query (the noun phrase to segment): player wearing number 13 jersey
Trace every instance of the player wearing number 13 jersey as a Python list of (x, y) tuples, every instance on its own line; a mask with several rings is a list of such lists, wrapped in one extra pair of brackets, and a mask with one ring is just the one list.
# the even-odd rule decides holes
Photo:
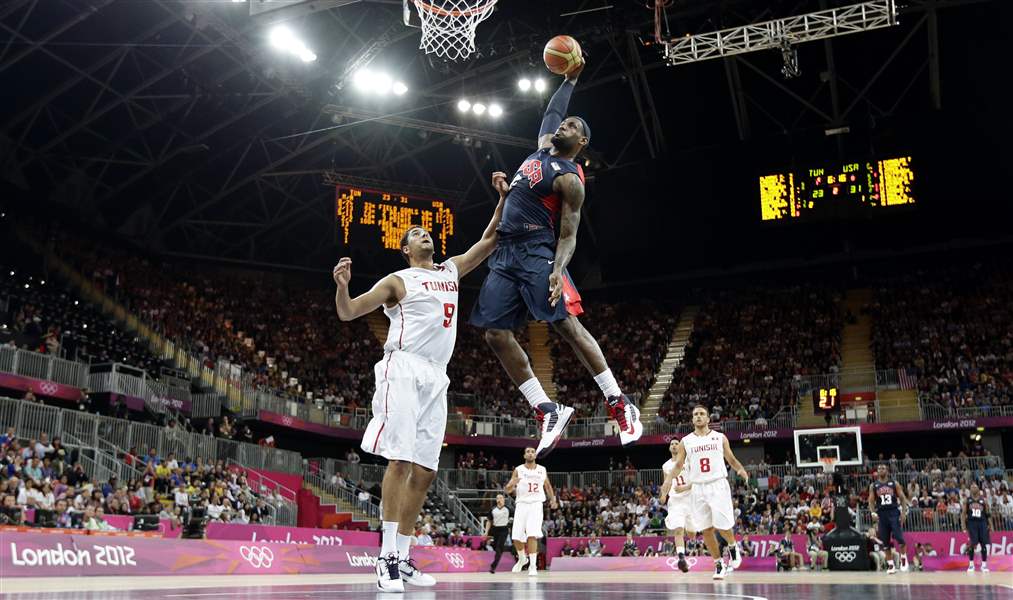
[(500, 193), (500, 201), (484, 234), (466, 253), (448, 259), (441, 264), (433, 263), (434, 247), (430, 232), (419, 226), (409, 228), (401, 239), (400, 250), (409, 267), (386, 276), (365, 293), (352, 300), (348, 290), (351, 274), (351, 260), (343, 257), (334, 268), (333, 278), (337, 286), (335, 301), (338, 316), (343, 321), (355, 319), (382, 307), (390, 322), (383, 358), (374, 366), (376, 385), (372, 405), (373, 416), (360, 443), (365, 451), (382, 456), (389, 461), (382, 483), (383, 512), (381, 553), (376, 568), (378, 590), (386, 592), (404, 593), (404, 583), (422, 586), (435, 585), (435, 578), (420, 572), (408, 556), (415, 523), (437, 468), (446, 428), (448, 378), (445, 372), (456, 342), (459, 279), (481, 264), (493, 250), (508, 184), (504, 172), (493, 173), (493, 185)]
[(877, 469), (877, 477), (870, 486), (869, 500), (870, 510), (878, 523), (878, 537), (886, 546), (885, 554), (887, 565), (887, 574), (897, 573), (893, 558), (893, 540), (896, 540), (900, 553), (900, 567), (902, 571), (907, 571), (909, 567), (907, 559), (905, 542), (902, 527), (907, 508), (909, 503), (902, 486), (890, 477), (888, 466), (880, 464)]
[(710, 430), (709, 425), (710, 420), (709, 409), (698, 404), (691, 413), (695, 431), (682, 438), (676, 457), (675, 473), (687, 468), (691, 485), (692, 521), (696, 528), (703, 533), (704, 540), (715, 564), (714, 579), (724, 579), (726, 572), (719, 545), (714, 535), (714, 529), (728, 542), (732, 568), (738, 568), (741, 563), (741, 551), (734, 537), (733, 528), (735, 521), (733, 505), (725, 460), (731, 465), (739, 476), (748, 481), (748, 474), (732, 452), (728, 440), (722, 433)]

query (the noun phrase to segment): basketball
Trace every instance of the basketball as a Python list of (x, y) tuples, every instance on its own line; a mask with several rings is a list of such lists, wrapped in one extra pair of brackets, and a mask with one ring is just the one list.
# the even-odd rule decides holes
[(573, 37), (566, 35), (559, 35), (552, 38), (545, 46), (543, 52), (543, 59), (548, 70), (555, 74), (565, 75), (582, 62), (582, 53), (580, 45)]

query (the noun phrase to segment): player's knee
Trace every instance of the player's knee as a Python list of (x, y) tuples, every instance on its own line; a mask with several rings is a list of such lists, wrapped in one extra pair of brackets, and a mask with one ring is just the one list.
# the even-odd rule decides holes
[(513, 336), (512, 332), (508, 330), (489, 329), (485, 331), (484, 337), (487, 344), (495, 351), (499, 351), (506, 348), (509, 344)]
[(559, 321), (555, 321), (551, 323), (554, 330), (567, 341), (571, 342), (579, 337), (581, 334), (586, 332), (576, 316), (570, 316), (565, 319)]

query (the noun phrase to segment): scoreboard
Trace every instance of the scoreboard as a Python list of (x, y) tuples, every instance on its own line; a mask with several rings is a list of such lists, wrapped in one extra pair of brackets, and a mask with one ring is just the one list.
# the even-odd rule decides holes
[(871, 161), (830, 164), (761, 176), (759, 182), (762, 221), (799, 221), (817, 218), (845, 217), (868, 213), (878, 214), (882, 208), (916, 204), (912, 186), (914, 175), (910, 156)]
[(339, 184), (336, 188), (335, 215), (336, 239), (339, 244), (399, 251), (400, 240), (405, 230), (412, 226), (422, 226), (430, 232), (438, 251), (446, 255), (448, 242), (455, 233), (455, 216), (453, 210), (443, 200), (383, 191), (355, 186)]
[(840, 412), (841, 407), (838, 396), (838, 391), (836, 387), (812, 389), (812, 397), (814, 414), (819, 414), (833, 412)]

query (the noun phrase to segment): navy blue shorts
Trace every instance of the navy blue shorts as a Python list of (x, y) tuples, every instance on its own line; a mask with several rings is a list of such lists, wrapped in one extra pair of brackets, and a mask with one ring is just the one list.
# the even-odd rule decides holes
[(878, 522), (878, 538), (889, 547), (891, 544), (891, 536), (900, 545), (904, 545), (905, 542), (900, 522), (900, 517), (899, 513), (888, 513), (880, 512)]
[(472, 325), (487, 329), (519, 329), (527, 322), (529, 313), (534, 320), (553, 322), (581, 314), (580, 297), (565, 269), (563, 298), (553, 308), (549, 302), (549, 276), (553, 269), (556, 241), (551, 231), (541, 230), (500, 239), (488, 262), (490, 272), (484, 281), (469, 321)]
[(979, 544), (990, 545), (990, 538), (988, 524), (985, 520), (976, 520), (968, 519), (968, 532), (971, 549), (973, 549)]

